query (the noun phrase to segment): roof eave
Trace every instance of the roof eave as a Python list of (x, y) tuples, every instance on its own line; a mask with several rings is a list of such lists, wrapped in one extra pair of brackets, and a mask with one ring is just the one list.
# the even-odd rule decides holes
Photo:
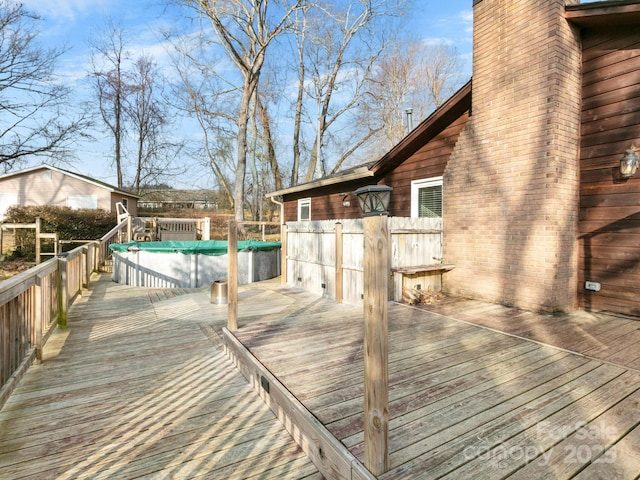
[(366, 178), (374, 176), (374, 174), (368, 167), (361, 167), (363, 168), (345, 175), (318, 179), (318, 180), (273, 192), (267, 193), (265, 196), (269, 198), (291, 194), (313, 189)]
[(569, 5), (565, 7), (565, 18), (571, 23), (581, 27), (605, 27), (625, 25), (636, 25), (640, 24), (640, 0), (631, 0), (612, 1), (605, 1), (583, 4)]

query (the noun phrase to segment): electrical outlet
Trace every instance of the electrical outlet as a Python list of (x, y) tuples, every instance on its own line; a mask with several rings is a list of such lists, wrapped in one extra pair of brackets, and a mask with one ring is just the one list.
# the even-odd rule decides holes
[(600, 291), (601, 287), (601, 284), (598, 282), (586, 281), (585, 284), (585, 289), (588, 290), (596, 292)]

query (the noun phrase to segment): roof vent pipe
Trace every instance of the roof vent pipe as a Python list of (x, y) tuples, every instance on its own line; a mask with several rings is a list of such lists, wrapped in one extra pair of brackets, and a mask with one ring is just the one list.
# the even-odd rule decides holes
[(407, 134), (411, 132), (413, 129), (413, 125), (412, 114), (413, 110), (412, 108), (408, 108), (405, 110), (406, 116), (407, 130)]

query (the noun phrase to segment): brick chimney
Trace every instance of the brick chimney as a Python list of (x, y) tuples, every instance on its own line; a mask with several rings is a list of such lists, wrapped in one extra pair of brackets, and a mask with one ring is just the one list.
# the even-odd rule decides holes
[(581, 91), (580, 38), (564, 18), (565, 4), (580, 2), (563, 0), (474, 0), (474, 33), (472, 114), (449, 162), (444, 177), (444, 257), (446, 262), (455, 264), (456, 268), (445, 275), (445, 292), (533, 310), (557, 311), (574, 309), (577, 305), (577, 231), (579, 196), (579, 138)]

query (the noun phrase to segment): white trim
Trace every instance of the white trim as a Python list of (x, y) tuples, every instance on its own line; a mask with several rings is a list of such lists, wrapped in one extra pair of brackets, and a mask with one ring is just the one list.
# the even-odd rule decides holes
[[(312, 198), (308, 197), (307, 198), (299, 199), (298, 202), (298, 216), (297, 214), (298, 221), (310, 221), (311, 219), (311, 199)], [(308, 208), (308, 218), (303, 219), (301, 214), (302, 212), (302, 208), (305, 206), (309, 207)]]
[(443, 185), (443, 179), (443, 176), (434, 177), (416, 180), (411, 181), (411, 218), (418, 218), (418, 197), (420, 189), (426, 187)]

